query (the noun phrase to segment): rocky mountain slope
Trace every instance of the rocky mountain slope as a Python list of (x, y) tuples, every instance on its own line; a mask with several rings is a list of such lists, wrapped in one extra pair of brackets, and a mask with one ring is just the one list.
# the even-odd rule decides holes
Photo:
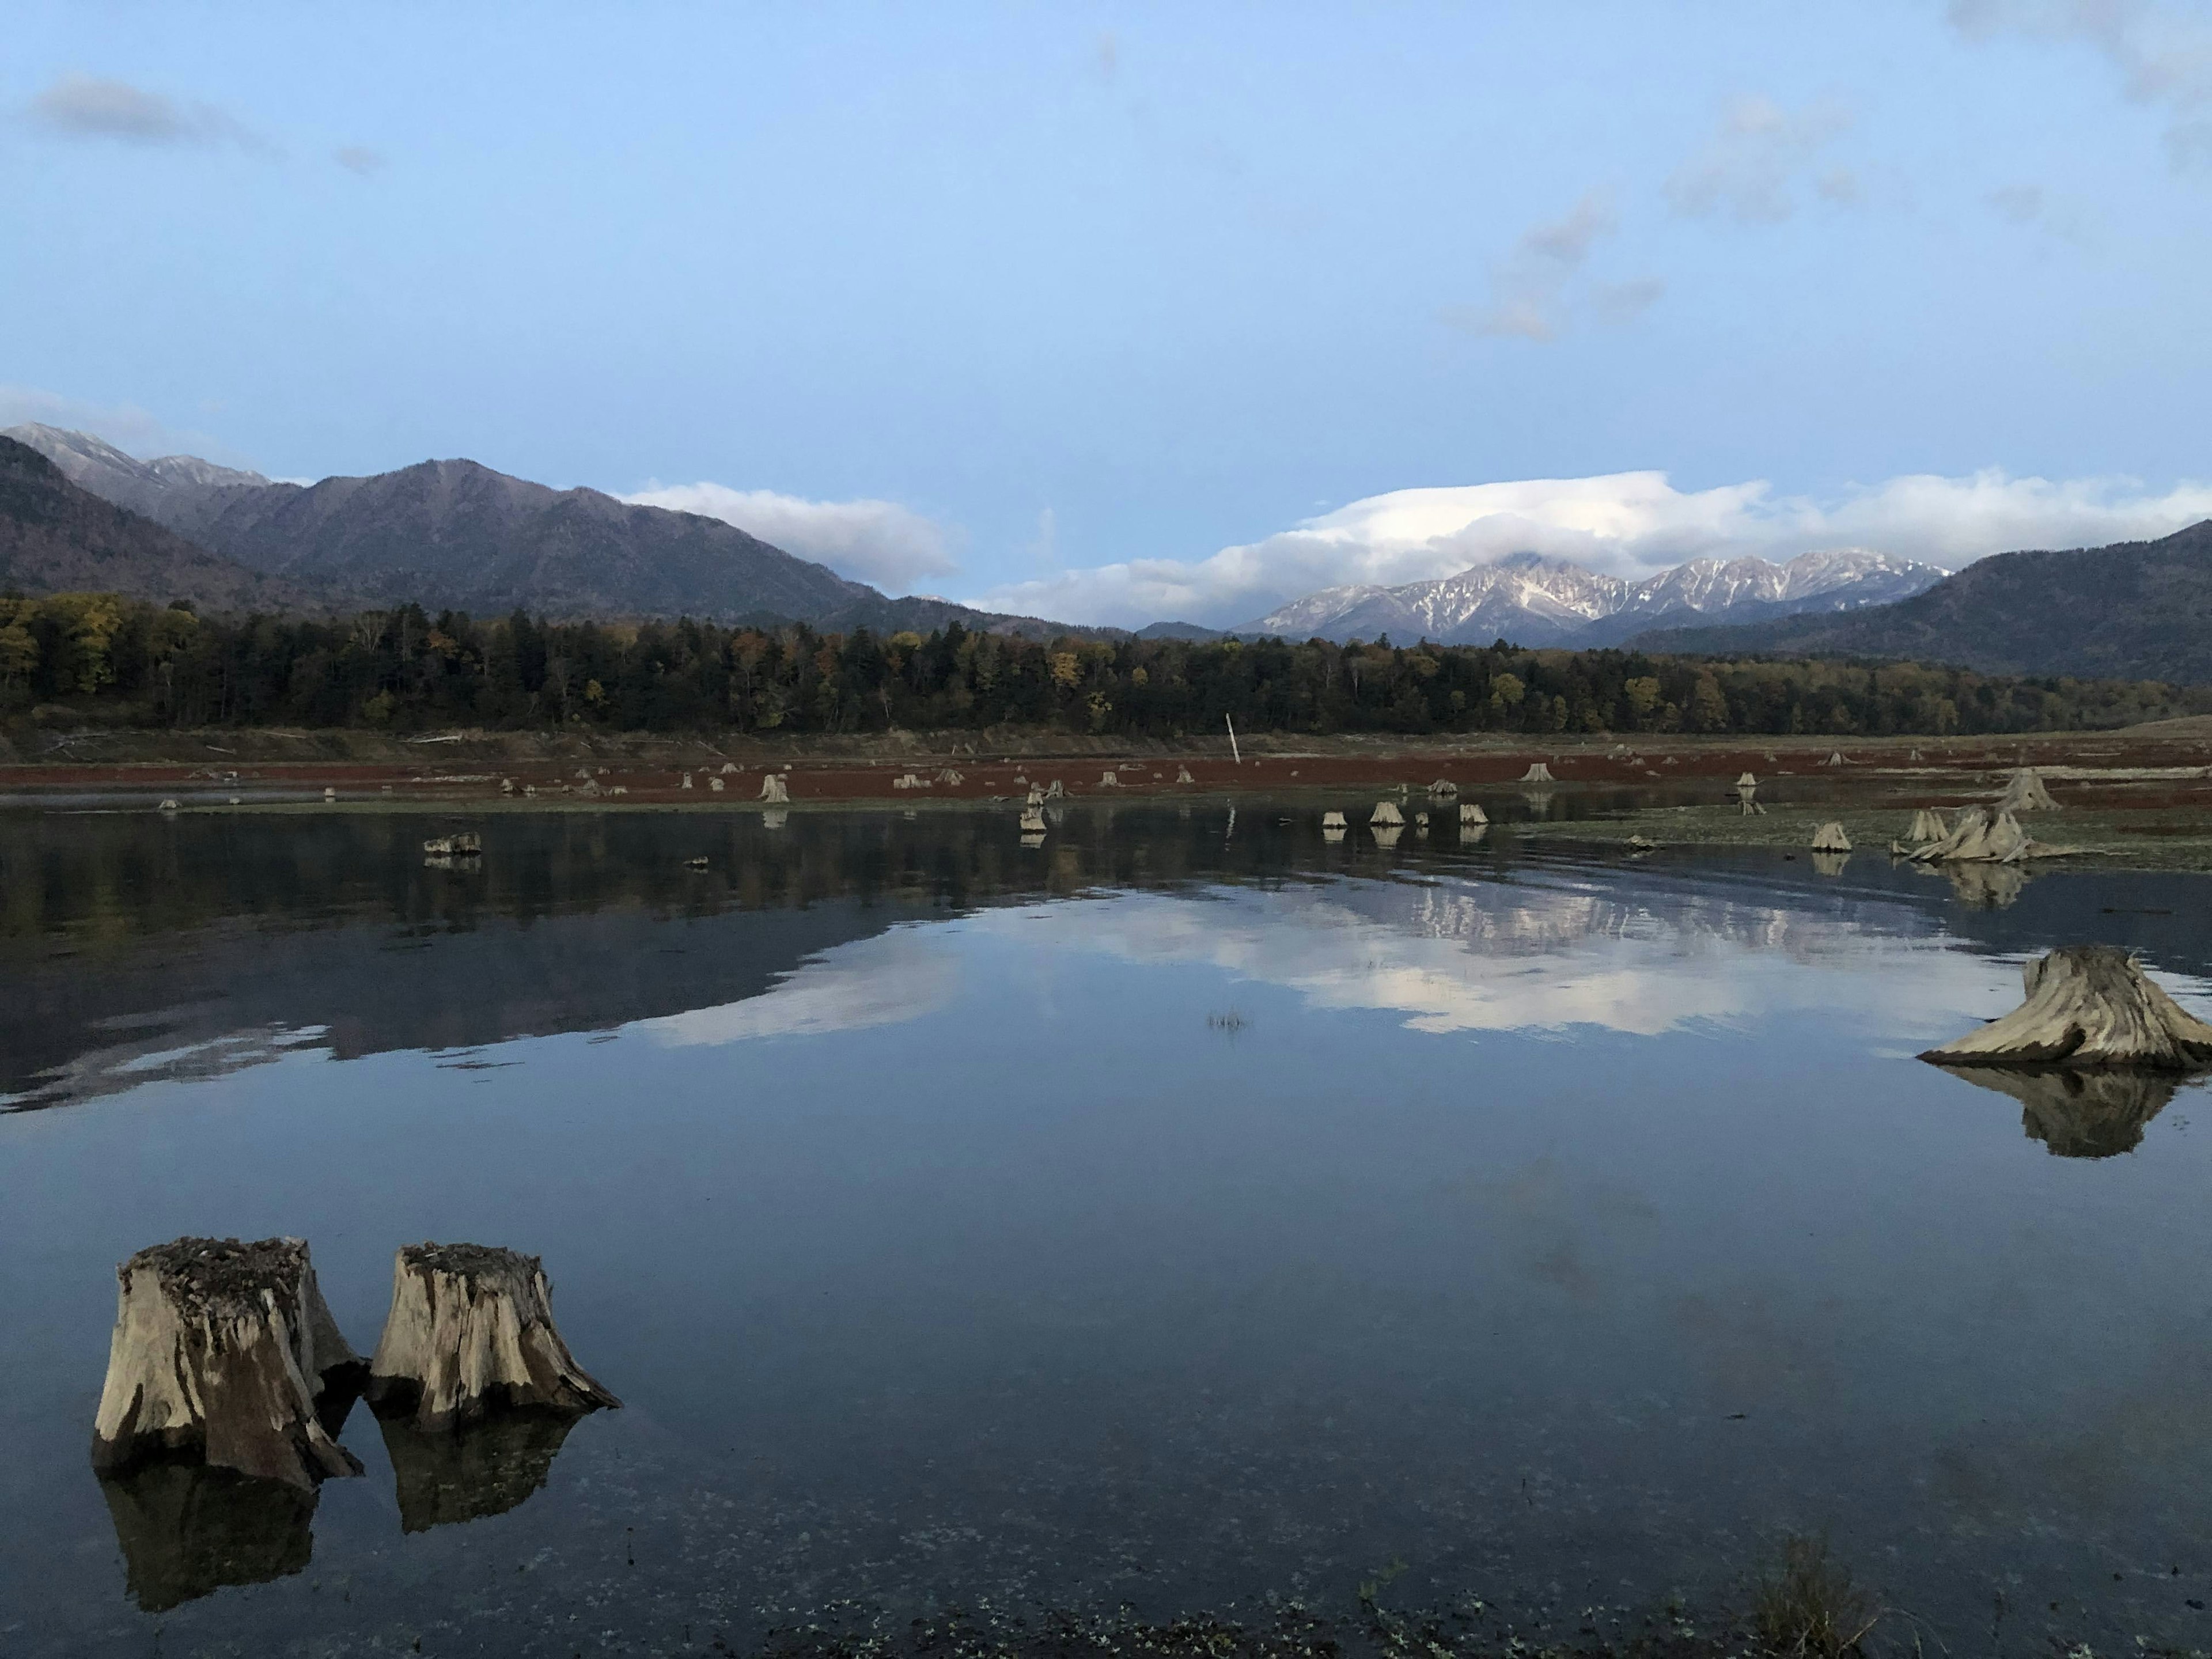
[(1395, 586), (1349, 586), (1323, 590), (1277, 610), (1242, 630), (1298, 638), (1371, 639), (1386, 633), (1401, 643), (1425, 637), (1441, 643), (1486, 643), (1500, 636), (1523, 646), (1595, 646), (1618, 643), (1672, 618), (1744, 622), (1811, 610), (1838, 611), (1894, 600), (1923, 590), (1946, 575), (1941, 568), (1864, 550), (1850, 549), (1808, 553), (1779, 566), (1760, 558), (1694, 559), (1634, 584), (1536, 553), (1515, 555), (1445, 579)]
[(1107, 632), (987, 612), (926, 597), (896, 599), (781, 550), (715, 518), (628, 503), (592, 489), (553, 489), (464, 459), (430, 461), (367, 477), (329, 477), (310, 486), (275, 481), (183, 456), (140, 462), (88, 434), (27, 425), (8, 434), (46, 454), (87, 489), (138, 510), (202, 546), (298, 587), (373, 606), (413, 601), (488, 615), (520, 607), (557, 617), (674, 617), (768, 623), (802, 620), (823, 629), (932, 628), (950, 623), (1041, 637)]
[(183, 599), (204, 611), (281, 610), (297, 611), (318, 609), (315, 594), (197, 546), (149, 518), (102, 499), (73, 483), (55, 464), (31, 447), (0, 436), (0, 590), (33, 596), (66, 592), (115, 592), (161, 603)]
[(1752, 626), (1675, 629), (1644, 634), (1638, 642), (1652, 649), (1717, 653), (1852, 654), (1950, 662), (1990, 672), (2160, 679), (2185, 684), (2212, 684), (2212, 520), (2158, 540), (2092, 549), (2013, 552), (1983, 559), (1910, 599), (1843, 615), (1805, 615)]

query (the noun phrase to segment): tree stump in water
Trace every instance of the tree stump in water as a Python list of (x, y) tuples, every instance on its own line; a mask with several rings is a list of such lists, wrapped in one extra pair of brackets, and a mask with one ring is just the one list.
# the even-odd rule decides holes
[(2181, 1071), (2212, 1065), (2212, 1027), (2188, 1014), (2146, 975), (2129, 953), (2112, 945), (2064, 946), (2025, 965), (2023, 975), (2027, 1000), (2014, 1012), (1954, 1042), (1921, 1054), (1921, 1059), (1948, 1066), (2063, 1065), (2070, 1067), (2123, 1067)]
[(1371, 825), (1388, 826), (1403, 825), (1403, 816), (1395, 802), (1387, 801), (1377, 802), (1369, 819)]
[(2056, 811), (2058, 805), (2049, 793), (2039, 774), (2033, 768), (2014, 770), (1999, 798), (1995, 810), (2001, 814), (2032, 811)]
[(781, 775), (771, 774), (763, 778), (758, 799), (763, 802), (772, 804), (787, 804), (790, 799), (786, 781)]
[(427, 1243), (401, 1249), (396, 1255), (392, 1305), (369, 1370), (369, 1398), (380, 1412), (410, 1401), (416, 1425), (431, 1430), (483, 1416), (493, 1406), (533, 1407), (574, 1413), (619, 1406), (620, 1401), (577, 1365), (554, 1325), (550, 1308), (550, 1286), (538, 1259), (501, 1248)]
[(1812, 851), (1821, 853), (1848, 853), (1852, 850), (1852, 845), (1840, 822), (1829, 822), (1822, 824), (1816, 830), (1811, 843)]
[(138, 1252), (118, 1268), (118, 1311), (94, 1433), (94, 1468), (114, 1471), (157, 1452), (197, 1452), (207, 1464), (308, 1490), (325, 1476), (362, 1474), (363, 1467), (337, 1443), (319, 1413), (339, 1400), (349, 1406), (362, 1363), (342, 1337), (318, 1287), (305, 1241), (280, 1237), (252, 1243), (186, 1237)]
[(1905, 838), (1915, 845), (1923, 845), (1944, 840), (1951, 833), (1940, 812), (1924, 808), (1917, 809)]
[(1517, 781), (1527, 783), (1556, 781), (1547, 764), (1543, 763), (1531, 763)]

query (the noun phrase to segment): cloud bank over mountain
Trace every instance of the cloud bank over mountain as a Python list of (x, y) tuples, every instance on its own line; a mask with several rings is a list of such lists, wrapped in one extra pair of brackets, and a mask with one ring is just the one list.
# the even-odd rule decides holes
[(828, 565), (842, 576), (870, 583), (894, 594), (908, 592), (926, 578), (952, 574), (958, 568), (951, 555), (951, 538), (944, 527), (905, 507), (882, 500), (815, 501), (764, 489), (740, 490), (714, 483), (663, 486), (656, 482), (621, 499), (630, 502), (716, 518), (796, 556)]
[(1776, 495), (1763, 480), (1683, 492), (1658, 471), (1400, 490), (1363, 499), (1274, 534), (1195, 560), (1139, 559), (1002, 586), (971, 601), (983, 606), (1099, 623), (1136, 625), (1166, 617), (1234, 627), (1315, 589), (1357, 584), (1392, 586), (1443, 578), (1510, 553), (1539, 552), (1632, 580), (1695, 556), (1778, 558), (1834, 547), (1861, 547), (1955, 569), (1994, 552), (2084, 546), (2158, 537), (2212, 515), (2212, 483), (2184, 482), (2160, 493), (2124, 477), (2053, 481), (1990, 469), (1965, 477), (1905, 475), (1826, 501)]

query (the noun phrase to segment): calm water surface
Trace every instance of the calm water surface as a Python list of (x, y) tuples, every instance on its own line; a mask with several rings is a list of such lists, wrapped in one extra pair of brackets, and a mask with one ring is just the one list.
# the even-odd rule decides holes
[[(497, 817), (479, 870), (425, 868), (418, 817), (0, 814), (0, 1652), (70, 1653), (681, 1651), (850, 1598), (901, 1613), (952, 1601), (1247, 1609), (1285, 1595), (1339, 1609), (1386, 1562), (1405, 1605), (1475, 1595), (1570, 1636), (1586, 1606), (1728, 1599), (1785, 1531), (1813, 1531), (1958, 1650), (2211, 1640), (2212, 1130), (2197, 1087), (2101, 1096), (1976, 1086), (1911, 1055), (2015, 1004), (2023, 954), (2090, 939), (2130, 945), (2200, 1012), (2212, 963), (2203, 878), (2075, 873), (1968, 892), (1862, 854), (1837, 871), (1769, 853), (1649, 858), (1433, 839), (1323, 841), (1312, 809), (1075, 808), (1035, 848), (1000, 813)], [(625, 1409), (426, 1448), (354, 1411), (343, 1437), (370, 1471), (301, 1505), (192, 1470), (103, 1487), (87, 1456), (122, 1257), (178, 1234), (307, 1237), (326, 1295), (355, 1346), (374, 1346), (399, 1243), (465, 1238), (543, 1255), (565, 1336)]]

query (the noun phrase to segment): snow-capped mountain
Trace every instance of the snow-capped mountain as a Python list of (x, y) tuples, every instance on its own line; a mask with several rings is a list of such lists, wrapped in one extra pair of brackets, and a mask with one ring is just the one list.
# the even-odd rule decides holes
[(1757, 557), (1694, 559), (1632, 584), (1562, 560), (1530, 553), (1515, 555), (1443, 579), (1396, 586), (1352, 586), (1322, 590), (1279, 608), (1240, 631), (1299, 638), (1372, 639), (1387, 633), (1402, 644), (1422, 637), (1442, 643), (1486, 643), (1500, 637), (1524, 646), (1613, 644), (1653, 627), (1757, 621), (1810, 611), (1843, 611), (1909, 598), (1950, 574), (1938, 567), (1858, 548), (1809, 552), (1781, 565)]
[(112, 502), (166, 522), (170, 515), (163, 511), (180, 492), (215, 490), (232, 487), (264, 487), (271, 482), (260, 473), (225, 467), (191, 455), (173, 455), (142, 461), (89, 433), (30, 423), (2, 430), (0, 435), (11, 438), (46, 455), (70, 482)]

